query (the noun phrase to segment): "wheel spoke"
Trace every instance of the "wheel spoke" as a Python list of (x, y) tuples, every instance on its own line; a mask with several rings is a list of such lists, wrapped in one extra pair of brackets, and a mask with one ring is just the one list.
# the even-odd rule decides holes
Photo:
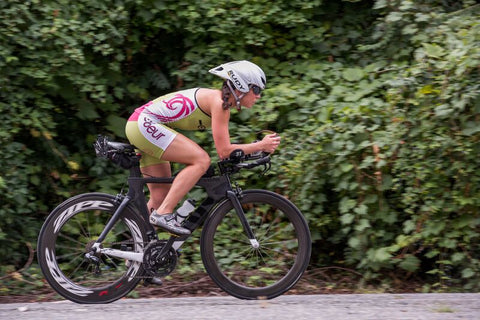
[(275, 194), (259, 191), (246, 191), (240, 200), (250, 226), (259, 244), (259, 248), (254, 248), (248, 239), (231, 203), (218, 207), (206, 223), (202, 235), (202, 257), (207, 271), (212, 278), (222, 289), (235, 296), (245, 299), (255, 299), (260, 296), (273, 297), (283, 293), (296, 283), (308, 264), (310, 256), (310, 243), (308, 226), (298, 210), (286, 199)]
[(72, 243), (78, 244), (78, 245), (82, 246), (85, 244), (80, 241), (74, 238), (72, 237), (74, 236), (67, 235), (63, 233), (61, 233), (58, 236), (59, 238), (63, 238), (70, 241)]

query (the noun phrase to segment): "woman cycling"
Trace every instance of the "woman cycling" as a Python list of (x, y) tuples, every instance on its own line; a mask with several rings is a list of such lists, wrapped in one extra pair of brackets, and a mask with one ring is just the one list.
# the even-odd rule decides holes
[(173, 129), (200, 130), (211, 128), (216, 151), (221, 159), (227, 158), (233, 150), (240, 149), (247, 154), (259, 151), (273, 153), (280, 143), (280, 137), (275, 134), (266, 135), (261, 141), (248, 144), (231, 144), (230, 139), (229, 128), (230, 110), (233, 106), (240, 110), (242, 106), (250, 109), (260, 97), (266, 83), (265, 75), (261, 68), (253, 63), (243, 60), (223, 64), (208, 71), (211, 73), (225, 79), (221, 90), (202, 88), (187, 89), (162, 96), (135, 110), (126, 124), (126, 134), (130, 142), (138, 148), (142, 156), (140, 162), (141, 170), (144, 175), (160, 177), (171, 177), (170, 161), (185, 164), (185, 168), (180, 171), (171, 185), (149, 184), (150, 198), (147, 206), (151, 212), (150, 222), (176, 235), (186, 235), (191, 233), (176, 221), (174, 209), (179, 202), (191, 189), (210, 166), (210, 157), (198, 144)]

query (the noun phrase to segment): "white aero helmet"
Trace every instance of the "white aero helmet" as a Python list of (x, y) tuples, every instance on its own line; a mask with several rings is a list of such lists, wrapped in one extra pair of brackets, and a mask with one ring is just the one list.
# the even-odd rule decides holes
[[(241, 100), (250, 90), (253, 85), (259, 88), (253, 88), (259, 92), (264, 89), (265, 89), (266, 81), (265, 75), (262, 69), (253, 63), (245, 60), (240, 60), (222, 64), (209, 70), (209, 72), (222, 78), (228, 80), (226, 83), (236, 102), (237, 109), (240, 110), (241, 106)], [(232, 85), (242, 93), (238, 97)]]
[(251, 62), (244, 60), (239, 61), (235, 61), (222, 64), (216, 67), (209, 70), (209, 72), (220, 77), (225, 79), (230, 80), (236, 89), (243, 93), (248, 93), (251, 85), (258, 86), (261, 90), (265, 89), (266, 82), (266, 78), (264, 73), (262, 69), (255, 64)]

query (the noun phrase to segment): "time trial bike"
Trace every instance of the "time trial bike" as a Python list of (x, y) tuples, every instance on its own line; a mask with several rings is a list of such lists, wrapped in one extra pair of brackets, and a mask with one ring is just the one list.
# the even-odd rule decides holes
[[(109, 159), (123, 168), (129, 169), (128, 192), (115, 195), (100, 193), (87, 193), (72, 197), (59, 205), (49, 214), (39, 234), (37, 250), (38, 261), (45, 278), (54, 290), (64, 297), (74, 302), (91, 304), (112, 302), (128, 294), (142, 279), (147, 281), (155, 277), (164, 277), (172, 272), (177, 265), (180, 247), (191, 236), (176, 236), (157, 231), (150, 223), (144, 190), (147, 183), (171, 184), (175, 177), (143, 177), (139, 167), (139, 157), (133, 145), (111, 141), (100, 136), (94, 145), (97, 155)], [(212, 167), (198, 182), (196, 186), (205, 189), (206, 197), (181, 225), (193, 232), (201, 227), (200, 250), (206, 272), (219, 287), (229, 294), (241, 299), (270, 299), (285, 293), (297, 283), (308, 266), (311, 252), (311, 238), (307, 222), (297, 207), (285, 197), (267, 190), (241, 190), (233, 181), (232, 176), (242, 170), (263, 166), (265, 172), (270, 168), (271, 160), (268, 154), (261, 153), (246, 155), (240, 150), (236, 150), (229, 159), (218, 162), (216, 170)], [(168, 235), (163, 240), (158, 234)]]

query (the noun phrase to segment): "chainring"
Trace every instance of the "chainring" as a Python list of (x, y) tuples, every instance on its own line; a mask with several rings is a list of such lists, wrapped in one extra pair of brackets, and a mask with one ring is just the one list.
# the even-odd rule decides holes
[(177, 252), (171, 247), (164, 256), (159, 256), (162, 250), (168, 241), (164, 240), (158, 240), (149, 243), (146, 247), (144, 251), (143, 262), (143, 266), (147, 274), (154, 277), (164, 277), (170, 274), (175, 269), (177, 262)]

